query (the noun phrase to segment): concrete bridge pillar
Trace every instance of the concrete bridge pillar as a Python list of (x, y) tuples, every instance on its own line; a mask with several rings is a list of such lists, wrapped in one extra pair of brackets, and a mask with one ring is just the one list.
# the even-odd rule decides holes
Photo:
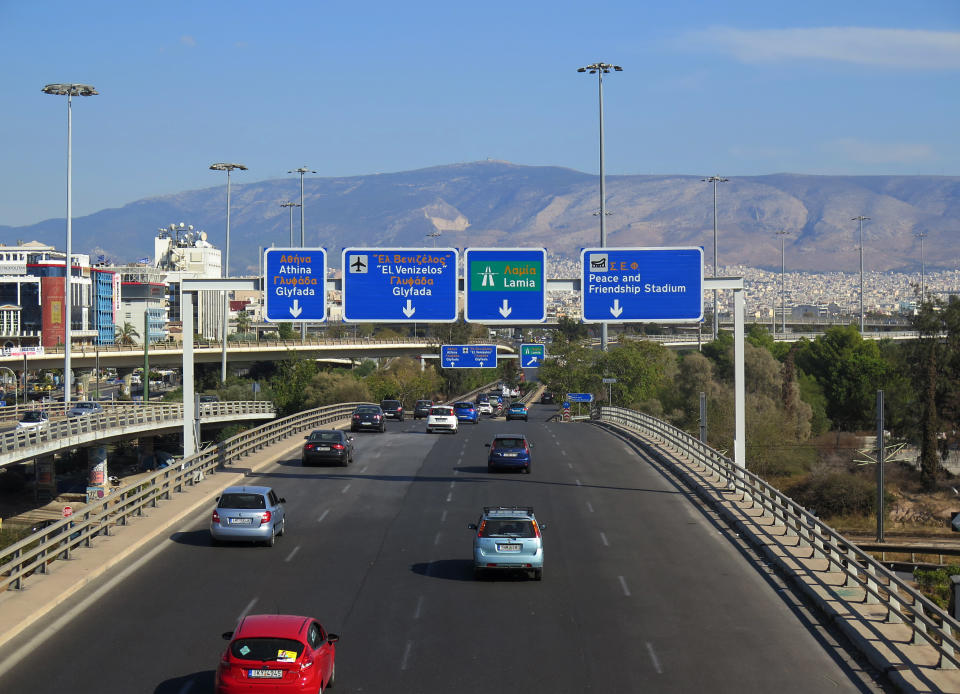
[(118, 377), (122, 379), (121, 392), (121, 396), (128, 399), (131, 397), (132, 378), (133, 370), (132, 368), (117, 368)]
[(86, 450), (88, 462), (88, 483), (86, 493), (86, 503), (92, 503), (101, 499), (106, 495), (108, 474), (107, 463), (107, 450), (105, 446), (88, 446)]
[(80, 371), (79, 376), (76, 380), (77, 384), (77, 396), (82, 399), (94, 399), (93, 389), (90, 386), (93, 375), (93, 370), (87, 370), (83, 371)]
[(147, 462), (155, 467), (157, 462), (154, 457), (155, 447), (155, 437), (142, 435), (138, 438), (139, 460), (140, 468), (143, 469), (144, 463)]

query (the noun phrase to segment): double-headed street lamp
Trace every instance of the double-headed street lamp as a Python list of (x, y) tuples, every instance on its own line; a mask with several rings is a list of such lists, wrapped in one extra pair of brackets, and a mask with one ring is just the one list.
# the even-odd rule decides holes
[(865, 328), (864, 297), (863, 262), (863, 222), (872, 219), (861, 215), (850, 219), (859, 222), (859, 249), (860, 283), (860, 332), (863, 336)]
[(293, 247), (294, 242), (293, 231), (293, 208), (302, 206), (298, 203), (296, 203), (289, 201), (283, 201), (279, 206), (289, 208), (289, 246)]
[[(304, 210), (304, 183), (303, 178), (305, 174), (310, 173), (314, 174), (318, 172), (304, 167), (300, 167), (296, 169), (288, 171), (288, 173), (298, 173), (300, 177), (300, 248), (305, 247), (305, 233)], [(304, 340), (306, 335), (306, 323), (301, 323), (301, 340)]]
[[(717, 202), (717, 188), (719, 183), (728, 182), (730, 179), (720, 176), (715, 175), (700, 180), (713, 184), (713, 272), (715, 278), (718, 274), (718, 225)], [(715, 288), (713, 291), (713, 330), (712, 337), (714, 341), (717, 339), (719, 319), (718, 312), (718, 292)]]
[(781, 230), (774, 233), (780, 237), (781, 253), (781, 306), (782, 328), (782, 333), (786, 334), (785, 301), (785, 249), (784, 244), (785, 238), (790, 232), (785, 230)]
[[(598, 62), (578, 69), (578, 73), (598, 74), (599, 112), (599, 166), (600, 188), (600, 248), (606, 248), (606, 227), (604, 153), (604, 120), (603, 97), (603, 83), (602, 78), (603, 74), (607, 74), (612, 70), (616, 72), (623, 71), (621, 66)], [(601, 325), (601, 350), (606, 352), (608, 343), (608, 324), (604, 321)]]
[(925, 232), (919, 232), (914, 235), (915, 238), (919, 239), (920, 243), (921, 267), (921, 306), (925, 300), (925, 267), (924, 248), (923, 244), (924, 240), (929, 234)]
[(72, 83), (58, 84), (47, 84), (42, 90), (45, 94), (67, 96), (67, 196), (66, 229), (65, 281), (64, 314), (64, 403), (69, 404), (71, 397), (72, 378), (71, 363), (72, 313), (71, 279), (72, 267), (72, 96), (91, 96), (99, 94), (92, 85)]
[[(229, 278), (230, 240), (231, 179), (231, 171), (236, 170), (246, 171), (248, 167), (237, 163), (221, 163), (211, 164), (210, 170), (227, 171), (227, 201), (226, 224), (225, 258), (222, 268), (222, 278)], [(223, 295), (222, 340), (221, 382), (225, 383), (227, 376), (227, 340), (229, 305), (228, 300), (229, 293), (225, 291)], [(193, 335), (184, 337), (193, 340)]]

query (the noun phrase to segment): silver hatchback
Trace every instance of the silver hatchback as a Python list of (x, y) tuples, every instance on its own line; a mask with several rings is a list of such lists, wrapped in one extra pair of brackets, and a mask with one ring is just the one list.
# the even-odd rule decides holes
[(226, 488), (218, 499), (216, 507), (211, 515), (210, 532), (213, 542), (261, 542), (269, 546), (273, 546), (277, 537), (285, 533), (285, 499), (278, 496), (272, 488), (263, 486), (235, 486)]

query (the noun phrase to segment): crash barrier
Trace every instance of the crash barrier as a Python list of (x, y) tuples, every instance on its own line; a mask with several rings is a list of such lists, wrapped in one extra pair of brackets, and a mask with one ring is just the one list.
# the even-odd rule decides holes
[[(109, 535), (115, 527), (125, 525), (131, 516), (142, 516), (145, 508), (157, 506), (160, 501), (169, 499), (174, 492), (182, 492), (208, 475), (268, 446), (303, 431), (348, 418), (358, 403), (344, 403), (338, 405), (323, 407), (289, 416), (240, 433), (220, 443), (183, 460), (180, 464), (158, 470), (131, 484), (117, 488), (104, 498), (84, 506), (80, 511), (49, 526), (0, 551), (0, 590), (21, 589), (25, 580), (31, 575), (47, 573), (57, 559), (69, 559), (74, 551), (81, 547), (89, 547), (92, 539), (99, 534)], [(225, 405), (238, 403), (210, 403), (210, 405)]]
[[(637, 432), (663, 450), (672, 451), (700, 468), (695, 474), (709, 479), (709, 485), (700, 488), (709, 503), (730, 501), (729, 493), (735, 494), (739, 507), (761, 513), (757, 520), (771, 521), (777, 532), (769, 526), (763, 526), (762, 538), (759, 526), (738, 521), (739, 532), (751, 534), (757, 544), (775, 542), (803, 558), (806, 569), (822, 576), (833, 571), (842, 573), (841, 586), (822, 579), (818, 585), (830, 593), (829, 600), (851, 606), (858, 604), (877, 605), (886, 610), (886, 624), (906, 624), (911, 630), (913, 645), (929, 644), (939, 655), (938, 669), (956, 669), (960, 663), (960, 643), (954, 635), (960, 632), (960, 623), (873, 557), (762, 479), (738, 466), (731, 460), (688, 433), (649, 415), (617, 407), (594, 407), (594, 420)], [(678, 458), (666, 462), (681, 462)]]

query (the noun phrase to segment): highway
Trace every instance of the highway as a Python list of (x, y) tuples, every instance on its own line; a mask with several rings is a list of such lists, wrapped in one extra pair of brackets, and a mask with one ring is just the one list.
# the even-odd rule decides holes
[[(532, 406), (530, 423), (482, 420), (478, 425), (462, 424), (459, 435), (426, 435), (423, 421), (389, 422), (387, 434), (356, 433), (356, 462), (348, 468), (301, 468), (293, 455), (250, 477), (250, 484), (271, 484), (287, 499), (288, 529), (274, 547), (210, 546), (207, 512), (183, 520), (181, 530), (131, 563), (129, 576), (108, 592), (93, 586), (18, 641), (30, 651), (16, 662), (0, 662), (0, 690), (15, 692), (211, 692), (216, 665), (226, 643), (220, 638), (244, 613), (285, 612), (317, 616), (328, 630), (339, 634), (336, 692), (558, 692), (883, 692), (780, 582), (680, 488), (619, 439), (591, 425), (545, 422), (556, 408)], [(543, 582), (511, 577), (473, 581), (469, 522), (475, 521), (483, 505), (532, 505), (544, 524), (545, 565)], [(534, 442), (532, 474), (487, 474), (485, 445), (495, 433), (524, 432)], [(73, 610), (79, 614), (70, 621), (57, 618)]]

